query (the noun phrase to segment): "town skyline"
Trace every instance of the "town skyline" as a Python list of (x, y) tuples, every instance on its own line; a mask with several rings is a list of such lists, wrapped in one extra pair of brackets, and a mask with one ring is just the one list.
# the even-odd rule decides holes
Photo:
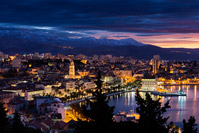
[[(82, 132), (77, 125), (73, 128), (72, 124), (77, 124), (81, 121), (87, 122), (87, 116), (82, 109), (87, 100), (95, 98), (104, 99), (101, 104), (105, 103), (108, 107), (112, 108), (110, 117), (100, 114), (105, 110), (98, 105), (93, 107), (104, 110), (94, 114), (102, 120), (109, 118), (112, 124), (120, 124), (121, 121), (133, 124), (141, 121), (143, 114), (139, 113), (137, 105), (141, 104), (136, 102), (138, 97), (145, 101), (144, 97), (145, 93), (149, 101), (158, 102), (159, 106), (171, 101), (168, 106), (164, 106), (169, 110), (163, 117), (171, 116), (165, 124), (169, 122), (174, 122), (173, 127), (168, 127), (168, 130), (172, 130), (183, 131), (187, 129), (178, 124), (187, 119), (198, 120), (197, 109), (198, 98), (199, 70), (199, 61), (187, 60), (166, 60), (159, 55), (155, 55), (148, 60), (142, 60), (121, 56), (117, 57), (110, 54), (104, 55), (99, 55), (87, 56), (83, 54), (75, 55), (70, 55), (46, 53), (22, 54), (11, 55), (0, 52), (0, 108), (3, 109), (8, 116), (12, 114), (17, 118), (17, 112), (24, 119), (20, 121), (26, 126), (17, 127), (19, 131), (22, 128), (36, 129), (43, 132), (52, 131), (70, 131), (74, 130)], [(127, 125), (126, 132), (133, 130), (138, 132), (144, 128), (133, 128)], [(105, 127), (101, 130), (106, 130), (112, 126)], [(118, 132), (125, 132), (120, 127)], [(11, 126), (13, 131), (14, 126), (9, 124), (6, 126)], [(86, 125), (80, 125), (87, 130)], [(161, 126), (166, 130), (168, 126)], [(198, 128), (193, 124), (194, 130)], [(99, 97), (94, 94), (98, 93)], [(191, 113), (194, 117), (190, 117)], [(157, 128), (149, 128), (153, 130)], [(139, 91), (141, 96), (138, 95)], [(62, 125), (62, 128), (58, 127)], [(98, 128), (92, 128), (95, 130)]]

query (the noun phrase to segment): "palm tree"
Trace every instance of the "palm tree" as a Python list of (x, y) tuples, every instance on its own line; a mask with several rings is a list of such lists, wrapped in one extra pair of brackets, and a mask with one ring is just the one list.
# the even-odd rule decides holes
[(61, 91), (58, 92), (59, 96), (59, 97), (63, 95)]
[(56, 95), (59, 91), (59, 89), (57, 87), (55, 90)]

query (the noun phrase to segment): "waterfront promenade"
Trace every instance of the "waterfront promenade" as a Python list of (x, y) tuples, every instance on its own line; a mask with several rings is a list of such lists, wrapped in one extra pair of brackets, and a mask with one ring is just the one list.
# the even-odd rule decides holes
[[(92, 96), (88, 96), (90, 97), (82, 98), (77, 100), (73, 100), (65, 103), (66, 106), (68, 106), (72, 104), (74, 104), (85, 101), (87, 99), (91, 99), (95, 97)], [(121, 94), (122, 93), (131, 92), (135, 92), (135, 88), (130, 89), (132, 90), (125, 90), (117, 92), (111, 93), (106, 94), (107, 98), (108, 97)], [(142, 90), (141, 92), (143, 92)]]
[[(186, 94), (182, 95), (181, 95), (174, 93), (170, 94), (172, 93), (166, 94), (167, 93), (161, 94), (161, 92), (153, 91), (148, 91), (139, 89), (139, 92), (151, 92), (152, 95), (168, 96), (186, 96)], [(117, 92), (109, 93), (105, 95), (108, 97), (121, 94), (124, 93), (131, 92), (135, 92), (136, 90), (136, 88), (132, 88), (128, 90), (124, 90)], [(79, 100), (73, 100), (65, 103), (66, 106), (68, 106), (72, 104), (77, 104), (77, 103), (85, 101), (87, 99), (91, 99), (95, 97), (91, 96), (88, 96), (88, 97), (77, 99)]]

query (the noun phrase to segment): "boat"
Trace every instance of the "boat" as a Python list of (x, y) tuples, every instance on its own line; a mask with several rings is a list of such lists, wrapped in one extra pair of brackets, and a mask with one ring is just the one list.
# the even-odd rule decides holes
[(177, 93), (169, 92), (162, 92), (154, 91), (150, 93), (154, 95), (165, 96), (186, 96), (186, 92), (185, 94), (184, 91), (178, 91)]

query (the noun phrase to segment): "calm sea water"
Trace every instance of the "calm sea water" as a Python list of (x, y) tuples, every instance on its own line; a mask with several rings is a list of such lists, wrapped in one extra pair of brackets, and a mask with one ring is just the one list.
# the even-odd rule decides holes
[[(168, 116), (170, 117), (168, 121), (172, 121), (176, 123), (182, 123), (183, 119), (187, 119), (186, 120), (191, 116), (195, 116), (197, 124), (198, 122), (199, 124), (199, 85), (189, 85), (185, 86), (171, 86), (164, 87), (174, 92), (176, 92), (182, 87), (182, 88), (187, 95), (188, 96), (169, 97), (160, 97), (161, 99), (161, 103), (163, 104), (170, 100), (170, 104), (171, 108), (164, 114), (164, 116)], [(136, 106), (135, 96), (135, 92), (130, 92), (126, 93), (115, 96), (110, 97), (109, 101), (109, 105), (111, 105), (115, 106), (115, 110), (114, 113), (118, 113), (120, 111), (130, 112), (130, 110), (135, 110)], [(155, 99), (159, 98), (159, 96), (151, 96)], [(144, 98), (145, 94), (146, 93), (140, 93)]]

